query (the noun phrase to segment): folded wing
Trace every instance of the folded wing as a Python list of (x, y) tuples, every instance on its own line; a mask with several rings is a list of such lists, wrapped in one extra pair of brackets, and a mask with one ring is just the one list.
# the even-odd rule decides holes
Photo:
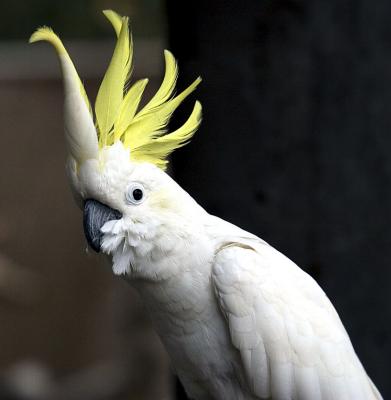
[(233, 345), (239, 350), (245, 375), (253, 395), (261, 399), (286, 400), (365, 400), (382, 398), (368, 377), (353, 349), (349, 338), (333, 306), (322, 290), (312, 278), (279, 252), (266, 244), (260, 243), (251, 246), (241, 243), (231, 243), (217, 252), (213, 273), (213, 280), (217, 299), (228, 324)]

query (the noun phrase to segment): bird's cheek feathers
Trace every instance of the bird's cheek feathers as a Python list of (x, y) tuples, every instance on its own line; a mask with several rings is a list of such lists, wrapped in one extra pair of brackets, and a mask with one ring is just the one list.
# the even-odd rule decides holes
[(124, 204), (123, 200), (124, 190), (120, 180), (112, 174), (110, 175), (100, 164), (98, 160), (92, 159), (86, 161), (78, 167), (71, 163), (68, 164), (68, 174), (72, 190), (84, 201), (88, 199), (94, 199), (115, 209), (122, 208)]

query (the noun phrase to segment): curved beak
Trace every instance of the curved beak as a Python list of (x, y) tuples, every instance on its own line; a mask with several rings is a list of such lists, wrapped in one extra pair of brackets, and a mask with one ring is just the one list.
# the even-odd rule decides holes
[(107, 222), (111, 220), (117, 220), (122, 218), (122, 214), (117, 210), (115, 210), (98, 201), (91, 199), (87, 199), (84, 204), (83, 223), (85, 236), (90, 247), (96, 252), (100, 252), (102, 236), (101, 227)]

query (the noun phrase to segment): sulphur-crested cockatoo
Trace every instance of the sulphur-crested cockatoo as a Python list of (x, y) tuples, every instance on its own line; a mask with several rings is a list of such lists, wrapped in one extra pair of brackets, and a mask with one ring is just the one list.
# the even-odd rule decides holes
[(38, 29), (31, 37), (30, 42), (45, 40), (54, 46), (59, 57), (64, 79), (65, 105), (65, 135), (69, 150), (68, 168), (72, 189), (84, 210), (85, 235), (91, 247), (112, 257), (114, 273), (125, 277), (136, 289), (147, 306), (157, 331), (190, 398), (230, 400), (251, 399), (296, 400), (358, 400), (381, 399), (381, 395), (368, 377), (332, 304), (314, 280), (286, 257), (258, 237), (208, 213), (164, 172), (169, 153), (189, 141), (201, 122), (201, 105), (197, 101), (190, 116), (183, 126), (171, 133), (165, 129), (173, 112), (186, 96), (194, 90), (200, 82), (200, 77), (180, 94), (173, 96), (177, 75), (177, 64), (171, 53), (165, 50), (165, 75), (159, 90), (141, 110), (139, 104), (147, 80), (140, 80), (129, 86), (132, 63), (132, 44), (127, 18), (106, 10), (105, 15), (113, 25), (118, 39), (112, 58), (99, 90), (95, 105), (95, 122), (87, 96), (73, 64), (59, 38), (47, 27)]

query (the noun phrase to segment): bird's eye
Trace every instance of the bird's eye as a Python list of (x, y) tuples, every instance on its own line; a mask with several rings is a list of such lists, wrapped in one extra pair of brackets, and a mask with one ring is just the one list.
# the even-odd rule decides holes
[(131, 183), (128, 187), (125, 196), (127, 203), (130, 204), (137, 205), (142, 203), (145, 197), (145, 190), (142, 184), (138, 183)]

